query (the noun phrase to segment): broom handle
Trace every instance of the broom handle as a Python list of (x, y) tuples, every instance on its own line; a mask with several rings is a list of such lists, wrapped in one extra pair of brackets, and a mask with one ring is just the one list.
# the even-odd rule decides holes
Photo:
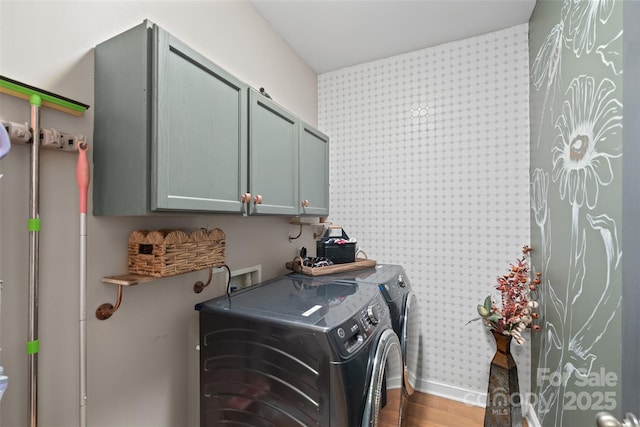
[(79, 198), (80, 202), (79, 206), (81, 214), (87, 214), (87, 196), (90, 177), (87, 155), (88, 145), (85, 141), (78, 143), (78, 159), (76, 175), (79, 192)]
[(86, 333), (86, 266), (87, 246), (86, 242), (87, 238), (87, 197), (90, 175), (89, 167), (87, 156), (88, 144), (82, 140), (78, 145), (78, 158), (76, 175), (79, 192), (80, 228), (80, 315), (79, 323), (80, 353), (80, 421), (79, 423), (80, 427), (86, 427), (87, 423), (86, 407), (87, 403), (87, 396), (86, 394), (87, 382), (86, 352), (87, 354)]

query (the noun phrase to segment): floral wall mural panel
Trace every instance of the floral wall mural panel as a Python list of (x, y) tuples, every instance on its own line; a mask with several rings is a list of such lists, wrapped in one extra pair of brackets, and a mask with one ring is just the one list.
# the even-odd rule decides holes
[[(621, 260), (622, 254), (618, 239), (621, 216), (621, 171), (622, 115), (620, 42), (622, 31), (622, 1), (566, 0), (562, 2), (539, 1), (530, 24), (531, 83), (531, 133), (537, 132), (531, 146), (531, 173), (532, 243), (541, 247), (531, 255), (534, 269), (542, 271), (545, 280), (540, 288), (540, 324), (544, 333), (534, 336), (532, 365), (533, 403), (538, 420), (545, 426), (593, 424), (595, 411), (614, 410), (619, 396), (620, 354), (610, 350), (620, 347)], [(589, 379), (604, 372), (617, 379), (603, 385)]]

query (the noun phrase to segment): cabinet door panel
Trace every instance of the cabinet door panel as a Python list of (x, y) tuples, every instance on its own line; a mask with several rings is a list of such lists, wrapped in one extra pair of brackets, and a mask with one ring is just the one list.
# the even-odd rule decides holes
[[(329, 137), (307, 125), (301, 122), (300, 133), (300, 188), (301, 214), (308, 215), (327, 216), (329, 213)], [(308, 201), (308, 205), (303, 204), (302, 201)]]
[(166, 33), (161, 30), (158, 34), (157, 74), (156, 87), (157, 97), (153, 106), (157, 144), (152, 152), (152, 184), (156, 190), (152, 192), (152, 209), (159, 210), (167, 209), (241, 212), (243, 207), (240, 199), (246, 185), (246, 86)]
[(93, 187), (93, 215), (146, 215), (149, 209), (150, 168), (149, 151), (150, 131), (148, 115), (150, 102), (149, 98), (150, 86), (148, 70), (151, 62), (149, 43), (152, 35), (150, 25), (146, 22), (96, 46), (95, 51), (95, 87), (93, 157), (93, 168), (91, 180)]
[(250, 127), (249, 131), (250, 191), (254, 197), (258, 195), (262, 196), (262, 204), (252, 204), (251, 214), (277, 214), (298, 215), (298, 118), (288, 112), (255, 91), (250, 90), (250, 108), (249, 115)]

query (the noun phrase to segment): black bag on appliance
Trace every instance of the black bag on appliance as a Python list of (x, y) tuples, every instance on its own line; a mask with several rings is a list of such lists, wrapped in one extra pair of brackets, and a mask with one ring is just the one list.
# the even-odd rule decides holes
[(356, 254), (356, 242), (348, 242), (349, 238), (341, 227), (330, 227), (318, 241), (316, 241), (316, 253), (318, 257), (324, 257), (329, 259), (335, 264), (339, 264), (355, 262)]

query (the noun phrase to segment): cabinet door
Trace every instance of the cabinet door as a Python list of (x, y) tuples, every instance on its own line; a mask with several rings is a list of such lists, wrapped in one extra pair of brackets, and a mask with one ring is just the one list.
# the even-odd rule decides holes
[(249, 214), (275, 214), (298, 215), (298, 136), (299, 122), (297, 117), (254, 90), (249, 89), (249, 171), (250, 191), (253, 197)]
[(155, 35), (152, 86), (154, 90), (152, 101), (152, 125), (151, 164), (151, 210), (172, 210), (242, 212), (244, 206), (240, 199), (247, 186), (247, 130), (246, 85), (164, 31), (156, 27)]
[(150, 123), (149, 116), (150, 94), (149, 69), (151, 63), (150, 42), (152, 35), (152, 23), (145, 22), (96, 46), (95, 51), (95, 78), (93, 158), (93, 174), (91, 178), (93, 189), (93, 215), (145, 215), (149, 213), (150, 165)]
[(299, 164), (300, 188), (300, 213), (304, 215), (327, 216), (329, 213), (329, 137), (319, 131), (304, 123), (301, 123), (300, 130), (300, 160)]

